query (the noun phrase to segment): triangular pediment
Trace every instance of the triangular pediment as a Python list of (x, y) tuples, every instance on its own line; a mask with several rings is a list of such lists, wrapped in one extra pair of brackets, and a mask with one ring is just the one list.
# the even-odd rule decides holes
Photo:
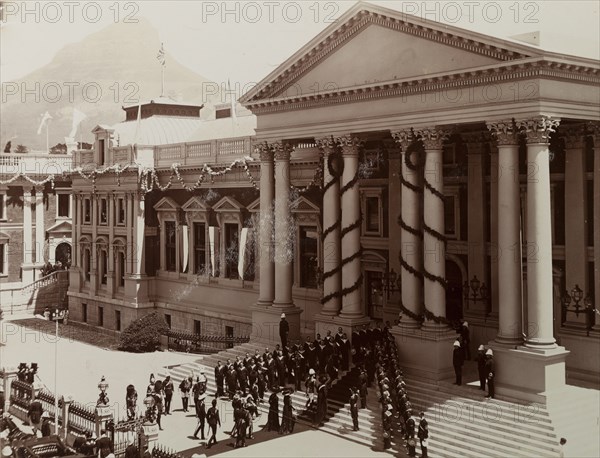
[(71, 221), (65, 220), (61, 221), (59, 221), (47, 229), (48, 234), (65, 233), (71, 233), (72, 231), (72, 225)]
[(295, 213), (320, 213), (320, 208), (305, 197), (302, 196), (292, 203), (291, 207), (291, 211)]
[(230, 197), (224, 197), (218, 202), (213, 207), (216, 212), (236, 211), (237, 212), (242, 211), (243, 207), (238, 201)]
[(257, 199), (247, 207), (248, 211), (252, 213), (260, 212), (260, 199), (261, 198)]
[(163, 197), (158, 203), (154, 205), (154, 209), (157, 211), (171, 211), (176, 210), (180, 207), (179, 206), (174, 200), (168, 197)]
[(194, 196), (185, 203), (181, 208), (185, 211), (206, 211), (210, 210), (210, 206), (206, 204), (207, 203), (198, 196)]
[(389, 82), (432, 74), (451, 73), (541, 54), (534, 48), (498, 39), (474, 32), (426, 20), (397, 11), (365, 3), (359, 3), (352, 8), (280, 66), (239, 100), (248, 105), (270, 98), (275, 99), (310, 96), (382, 82)]

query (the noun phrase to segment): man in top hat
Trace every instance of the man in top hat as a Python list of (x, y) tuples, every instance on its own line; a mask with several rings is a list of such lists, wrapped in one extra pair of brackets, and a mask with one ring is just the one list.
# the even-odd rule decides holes
[(488, 394), (485, 399), (493, 399), (495, 395), (495, 363), (493, 357), (493, 352), (490, 348), (486, 352), (486, 358), (485, 373), (487, 374)]
[(282, 348), (286, 348), (287, 346), (288, 337), (289, 331), (289, 323), (287, 322), (285, 313), (281, 313), (281, 319), (279, 325), (279, 332), (281, 340), (281, 344)]
[(467, 321), (463, 322), (459, 332), (461, 339), (461, 347), (463, 351), (466, 360), (471, 360), (470, 345), (470, 334), (469, 325)]

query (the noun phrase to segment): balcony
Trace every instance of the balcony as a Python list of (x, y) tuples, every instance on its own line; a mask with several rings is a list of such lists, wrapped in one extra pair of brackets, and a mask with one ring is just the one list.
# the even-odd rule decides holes
[(28, 153), (24, 154), (6, 153), (0, 153), (0, 175), (11, 177), (20, 173), (33, 177), (46, 177), (51, 174), (57, 176), (70, 173), (73, 169), (72, 165), (73, 157), (69, 154), (62, 155), (43, 153)]

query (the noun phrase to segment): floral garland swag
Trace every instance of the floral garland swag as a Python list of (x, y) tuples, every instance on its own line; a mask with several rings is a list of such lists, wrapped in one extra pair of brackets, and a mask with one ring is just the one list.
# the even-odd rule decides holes
[[(405, 165), (409, 169), (418, 173), (423, 180), (424, 186), (415, 185), (405, 180), (401, 170), (399, 174), (401, 185), (411, 191), (423, 195), (425, 188), (438, 198), (443, 200), (443, 195), (429, 183), (424, 174), (424, 167), (425, 163), (424, 156), (420, 143), (413, 142), (407, 149), (404, 156)], [(400, 308), (402, 313), (415, 321), (422, 322), (426, 320), (441, 324), (451, 325), (452, 323), (443, 316), (437, 316), (429, 310), (424, 302), (421, 305), (424, 312), (421, 314), (417, 314), (406, 307), (400, 298)], [(402, 214), (398, 218), (398, 223), (401, 228), (423, 240), (424, 232), (426, 232), (438, 240), (446, 245), (447, 239), (445, 236), (432, 228), (425, 223), (424, 215), (422, 213), (421, 217), (422, 229), (420, 230), (414, 228), (409, 225), (402, 219)], [(424, 284), (425, 279), (439, 283), (445, 290), (447, 287), (447, 283), (445, 279), (429, 272), (425, 269), (418, 270), (411, 265), (405, 260), (400, 251), (399, 260), (402, 268), (417, 278)]]

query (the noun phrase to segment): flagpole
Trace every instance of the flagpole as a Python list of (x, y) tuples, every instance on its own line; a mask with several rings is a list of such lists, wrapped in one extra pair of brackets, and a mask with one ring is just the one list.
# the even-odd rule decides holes
[(49, 153), (49, 126), (50, 120), (48, 119), (46, 123), (46, 153)]

